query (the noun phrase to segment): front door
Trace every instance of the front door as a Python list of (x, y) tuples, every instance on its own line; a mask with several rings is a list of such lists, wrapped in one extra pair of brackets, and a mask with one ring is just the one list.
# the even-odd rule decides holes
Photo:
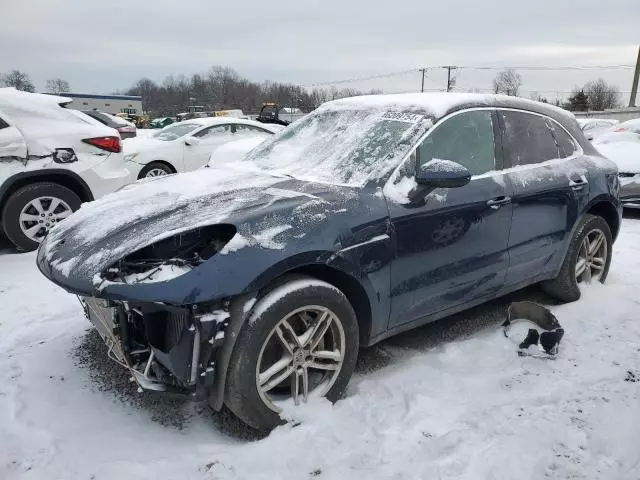
[(201, 130), (192, 136), (197, 140), (191, 144), (185, 144), (183, 152), (183, 156), (184, 166), (186, 171), (194, 170), (204, 166), (208, 161), (211, 155), (216, 148), (234, 139), (232, 129), (230, 124), (224, 124), (222, 125), (217, 125)]
[[(511, 189), (501, 173), (501, 152), (495, 148), (494, 134), (497, 130), (495, 112), (488, 108), (457, 113), (435, 126), (416, 151), (414, 163), (391, 179), (385, 189), (396, 242), (396, 257), (391, 268), (391, 307), (390, 328), (394, 327), (472, 300), (497, 294), (503, 286), (509, 262), (507, 247), (512, 214)], [(473, 175), (470, 183), (463, 187), (446, 189), (435, 189), (427, 195), (425, 201), (412, 203), (404, 200), (396, 192), (412, 181), (417, 166), (435, 159), (451, 160), (466, 166)]]
[(513, 219), (509, 242), (510, 262), (506, 283), (510, 287), (523, 285), (547, 276), (558, 268), (564, 252), (565, 242), (580, 214), (588, 202), (589, 194), (588, 164), (582, 158), (577, 144), (559, 123), (548, 117), (524, 111), (503, 109), (498, 111), (498, 118), (501, 128), (504, 152), (505, 168), (512, 167), (507, 176), (514, 189), (513, 202)]

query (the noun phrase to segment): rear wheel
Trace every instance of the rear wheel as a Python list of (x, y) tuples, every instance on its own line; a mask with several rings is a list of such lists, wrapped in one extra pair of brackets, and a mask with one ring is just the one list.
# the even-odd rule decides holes
[(569, 302), (580, 299), (580, 284), (586, 284), (597, 281), (604, 283), (608, 274), (612, 256), (612, 235), (608, 223), (601, 217), (588, 214), (583, 217), (574, 234), (559, 274), (557, 278), (543, 283), (542, 286), (546, 293), (560, 300)]
[(280, 416), (283, 406), (288, 404), (297, 405), (304, 403), (311, 397), (325, 397), (331, 401), (336, 401), (343, 395), (355, 367), (358, 349), (358, 326), (354, 311), (344, 294), (328, 283), (306, 277), (295, 279), (280, 285), (264, 296), (252, 310), (259, 313), (250, 318), (241, 330), (230, 361), (225, 398), (226, 406), (246, 424), (261, 430), (269, 430), (282, 423)]
[(169, 175), (174, 173), (170, 166), (161, 162), (151, 162), (143, 168), (138, 176), (138, 179), (162, 176)]
[(48, 230), (80, 208), (81, 200), (73, 191), (59, 184), (44, 182), (28, 185), (19, 189), (10, 196), (4, 207), (2, 215), (2, 225), (6, 236), (19, 250), (26, 251), (35, 250), (42, 241)]

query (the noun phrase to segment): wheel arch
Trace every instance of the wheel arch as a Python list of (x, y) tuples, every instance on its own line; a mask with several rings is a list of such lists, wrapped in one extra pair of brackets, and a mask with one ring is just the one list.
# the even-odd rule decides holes
[(70, 189), (79, 196), (82, 202), (92, 201), (94, 197), (87, 183), (76, 173), (68, 170), (60, 169), (47, 169), (29, 172), (22, 172), (15, 175), (6, 180), (0, 187), (0, 210), (10, 195), (22, 188), (31, 184), (45, 181), (58, 184)]
[(590, 205), (585, 213), (602, 217), (608, 224), (612, 234), (612, 239), (615, 241), (619, 232), (621, 224), (620, 217), (618, 211), (610, 201), (601, 198)]
[[(369, 345), (371, 337), (372, 319), (372, 309), (370, 300), (365, 288), (359, 280), (343, 270), (324, 264), (310, 263), (303, 265), (298, 265), (266, 280), (262, 278), (261, 287), (256, 291), (262, 293), (290, 277), (298, 275), (312, 277), (326, 282), (343, 292), (354, 309), (359, 328), (359, 338), (361, 347)], [(251, 314), (251, 310), (245, 312), (245, 306), (255, 297), (255, 293), (244, 293), (235, 297), (230, 303), (231, 322), (225, 335), (226, 340), (222, 347), (216, 362), (216, 369), (215, 382), (209, 393), (209, 403), (213, 409), (220, 410), (223, 406), (230, 358), (240, 331)]]
[(615, 205), (608, 196), (602, 195), (593, 199), (585, 208), (581, 215), (579, 215), (571, 229), (570, 234), (563, 249), (562, 248), (557, 267), (554, 271), (552, 279), (558, 275), (562, 267), (563, 262), (573, 238), (582, 218), (586, 215), (590, 214), (602, 217), (606, 221), (610, 228), (612, 236), (614, 242), (620, 230), (621, 222), (621, 217)]
[(140, 176), (142, 172), (143, 171), (152, 164), (162, 164), (168, 167), (173, 173), (177, 173), (177, 169), (176, 168), (171, 162), (165, 160), (161, 160), (159, 159), (157, 160), (152, 160), (144, 164), (138, 175), (138, 180), (142, 178)]

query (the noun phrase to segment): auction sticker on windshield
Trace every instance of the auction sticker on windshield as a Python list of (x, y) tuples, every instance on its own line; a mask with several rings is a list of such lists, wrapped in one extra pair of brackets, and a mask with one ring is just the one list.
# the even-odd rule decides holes
[(388, 120), (392, 120), (410, 123), (417, 123), (425, 118), (424, 116), (417, 114), (402, 112), (397, 112), (387, 111), (382, 115), (382, 119)]

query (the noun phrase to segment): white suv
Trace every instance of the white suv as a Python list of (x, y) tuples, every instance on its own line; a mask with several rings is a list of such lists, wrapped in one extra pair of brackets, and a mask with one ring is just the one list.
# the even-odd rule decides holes
[(129, 172), (126, 168), (121, 149), (121, 140), (117, 131), (102, 124), (81, 113), (63, 108), (71, 99), (50, 95), (26, 93), (10, 88), (0, 88), (0, 231), (20, 250), (35, 250), (50, 228), (79, 208), (82, 202), (90, 201), (129, 183)]

